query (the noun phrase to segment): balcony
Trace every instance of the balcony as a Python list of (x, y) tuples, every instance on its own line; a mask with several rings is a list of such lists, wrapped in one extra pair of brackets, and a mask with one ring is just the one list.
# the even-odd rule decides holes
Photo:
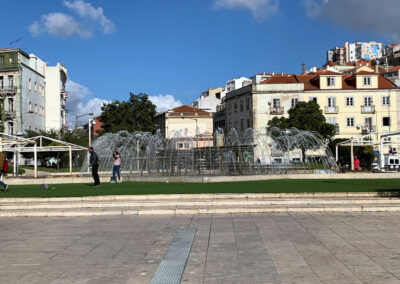
[(10, 93), (15, 94), (17, 91), (17, 87), (15, 86), (0, 86), (0, 94), (6, 94)]
[(375, 112), (375, 106), (373, 105), (365, 105), (361, 106), (361, 113), (364, 114), (374, 114)]
[(270, 107), (270, 114), (273, 115), (283, 115), (284, 113), (284, 108), (282, 107)]
[(16, 111), (7, 111), (5, 114), (5, 118), (8, 119), (15, 119), (16, 117)]
[(325, 114), (338, 114), (339, 110), (339, 107), (337, 106), (332, 106), (330, 107), (326, 106), (325, 109)]

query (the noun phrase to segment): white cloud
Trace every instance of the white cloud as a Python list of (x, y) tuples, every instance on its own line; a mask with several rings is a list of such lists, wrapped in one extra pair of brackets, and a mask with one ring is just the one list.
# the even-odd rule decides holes
[(93, 5), (82, 0), (69, 1), (64, 0), (64, 6), (76, 13), (80, 19), (79, 21), (72, 16), (64, 13), (56, 12), (42, 15), (40, 19), (32, 23), (28, 28), (28, 29), (33, 36), (37, 36), (44, 33), (47, 33), (54, 36), (68, 37), (76, 34), (82, 38), (89, 38), (93, 36), (93, 30), (100, 25), (101, 29), (104, 34), (109, 34), (115, 32), (115, 26), (113, 22), (104, 15), (103, 7), (93, 7)]
[(303, 0), (307, 16), (315, 19), (327, 21), (333, 24), (333, 25), (357, 32), (362, 32), (375, 33), (387, 36), (396, 41), (400, 39), (400, 26), (398, 23), (399, 15), (398, 10), (399, 4), (399, 0), (328, 0)]
[(259, 21), (262, 22), (268, 19), (276, 13), (278, 12), (279, 8), (279, 4), (280, 0), (215, 0), (214, 5), (217, 8), (223, 8), (240, 10), (241, 9), (250, 10), (254, 18)]
[(182, 105), (181, 101), (175, 99), (174, 96), (170, 95), (160, 95), (158, 96), (149, 96), (149, 100), (153, 102), (153, 104), (155, 104), (157, 108), (157, 112), (164, 112), (168, 110)]
[(65, 6), (70, 9), (77, 13), (81, 18), (88, 18), (96, 22), (100, 23), (103, 29), (103, 33), (107, 34), (112, 33), (115, 31), (115, 26), (113, 22), (111, 20), (104, 16), (104, 12), (102, 7), (98, 7), (96, 8), (92, 6), (92, 4), (85, 2), (81, 0), (76, 0), (72, 2), (64, 0), (64, 4)]
[[(105, 104), (110, 103), (110, 101), (98, 98), (91, 98), (92, 94), (90, 90), (86, 87), (78, 83), (71, 80), (68, 80), (66, 84), (66, 90), (68, 93), (67, 107), (68, 111), (68, 118), (67, 118), (69, 126), (71, 127), (75, 125), (76, 119), (76, 114), (81, 115), (81, 114), (94, 113), (94, 116), (99, 116), (101, 113), (101, 107)], [(82, 123), (86, 122), (86, 116), (85, 119), (83, 118), (79, 121)]]
[(51, 35), (64, 37), (68, 37), (76, 34), (83, 38), (88, 38), (92, 36), (91, 32), (83, 27), (81, 23), (77, 22), (74, 18), (68, 15), (61, 13), (50, 13), (45, 15), (42, 15), (40, 20), (35, 22), (28, 27), (28, 31), (29, 30), (33, 36), (37, 36), (43, 33), (47, 33)]

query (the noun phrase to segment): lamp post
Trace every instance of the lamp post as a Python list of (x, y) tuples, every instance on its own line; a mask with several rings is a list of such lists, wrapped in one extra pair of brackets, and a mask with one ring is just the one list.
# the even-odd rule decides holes
[(78, 119), (82, 117), (89, 116), (93, 116), (93, 113), (86, 113), (88, 114), (84, 114), (80, 115), (76, 114), (76, 120), (75, 129), (77, 129), (78, 125)]
[(93, 119), (89, 119), (88, 124), (88, 129), (89, 139), (88, 137), (89, 141), (89, 145), (88, 143), (89, 147), (93, 146), (91, 144), (91, 139), (92, 133), (91, 133), (92, 131), (91, 130), (92, 126), (96, 124), (95, 120)]

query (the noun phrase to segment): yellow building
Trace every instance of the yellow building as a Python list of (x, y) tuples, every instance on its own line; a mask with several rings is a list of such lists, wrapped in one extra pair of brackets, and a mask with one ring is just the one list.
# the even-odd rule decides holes
[(176, 148), (187, 149), (195, 147), (208, 147), (213, 146), (213, 114), (190, 106), (184, 105), (159, 114), (154, 118), (154, 122), (157, 128), (161, 131), (161, 135), (165, 138), (172, 139), (176, 139)]
[(300, 101), (307, 101), (314, 100), (319, 104), (328, 122), (337, 126), (337, 138), (347, 138), (356, 137), (366, 133), (380, 133), (373, 136), (377, 143), (381, 133), (400, 130), (400, 89), (390, 81), (376, 73), (363, 71), (346, 75), (325, 70), (306, 75), (278, 74), (260, 83), (247, 86), (227, 94), (227, 114), (226, 120), (228, 129), (233, 127), (237, 129), (239, 133), (243, 131), (249, 126), (259, 130), (267, 127), (268, 121), (277, 116), (288, 116), (288, 110), (293, 107)]

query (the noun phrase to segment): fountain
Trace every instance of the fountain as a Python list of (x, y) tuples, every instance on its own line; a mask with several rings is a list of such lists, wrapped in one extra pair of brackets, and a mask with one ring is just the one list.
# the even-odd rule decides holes
[[(284, 130), (277, 128), (261, 131), (250, 129), (245, 130), (241, 135), (234, 128), (226, 133), (221, 129), (216, 130), (214, 135), (208, 134), (197, 137), (190, 137), (187, 130), (181, 130), (174, 133), (170, 139), (163, 138), (160, 132), (153, 134), (146, 132), (140, 132), (130, 133), (126, 131), (121, 131), (117, 133), (109, 133), (97, 138), (93, 145), (101, 161), (99, 171), (104, 172), (111, 172), (113, 160), (112, 151), (118, 151), (122, 156), (121, 170), (132, 175), (145, 176), (159, 175), (170, 176), (202, 176), (288, 174), (311, 173), (332, 173), (338, 170), (332, 154), (321, 136), (313, 132), (300, 130), (293, 128)], [(88, 171), (87, 160), (83, 163), (82, 172)]]

